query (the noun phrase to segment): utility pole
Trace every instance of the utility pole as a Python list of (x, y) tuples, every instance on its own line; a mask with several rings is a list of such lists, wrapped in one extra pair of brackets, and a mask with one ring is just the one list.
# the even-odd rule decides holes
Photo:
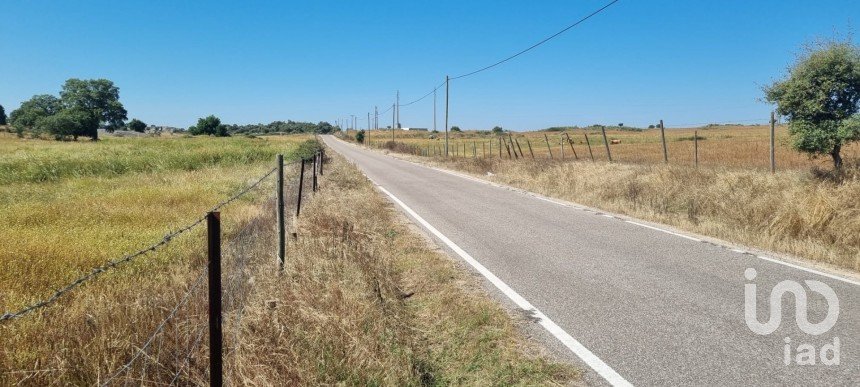
[(446, 89), (445, 115), (445, 156), (448, 157), (449, 150), (449, 146), (448, 144), (449, 140), (448, 129), (449, 107), (449, 80), (450, 82), (449, 76), (446, 75), (446, 83), (445, 81)]
[(368, 112), (367, 115), (367, 130), (370, 131), (371, 129), (371, 123), (370, 116), (370, 112)]
[(378, 107), (376, 106), (374, 106), (374, 129), (376, 130), (380, 129), (378, 127)]
[(396, 125), (398, 129), (400, 128), (399, 111), (400, 106), (399, 103), (399, 89), (396, 94)]
[(436, 110), (436, 99), (437, 101), (436, 89), (434, 89), (433, 93), (434, 97), (433, 104), (433, 131), (436, 132), (437, 130), (436, 121), (437, 117)]
[(392, 141), (394, 141), (394, 133), (396, 118), (396, 106), (394, 103), (392, 106), (392, 122), (391, 131)]

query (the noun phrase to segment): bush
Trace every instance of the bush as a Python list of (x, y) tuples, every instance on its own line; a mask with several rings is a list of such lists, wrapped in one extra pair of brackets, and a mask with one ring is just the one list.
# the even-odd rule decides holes
[(359, 130), (355, 136), (355, 141), (359, 143), (363, 144), (365, 139), (365, 131), (363, 130)]
[(457, 126), (452, 126), (450, 129), (450, 131), (455, 132), (461, 132), (461, 129)]

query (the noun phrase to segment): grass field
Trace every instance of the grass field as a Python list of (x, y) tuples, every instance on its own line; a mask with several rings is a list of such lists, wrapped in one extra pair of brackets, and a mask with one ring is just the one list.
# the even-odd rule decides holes
[[(769, 135), (770, 129), (769, 125), (747, 126), (726, 125), (695, 128), (666, 129), (667, 151), (670, 165), (695, 165), (694, 134), (698, 132), (699, 166), (762, 169), (769, 169)], [(563, 146), (565, 159), (574, 159), (574, 150), (579, 159), (590, 159), (588, 143), (596, 161), (608, 160), (601, 131), (595, 128), (582, 129), (570, 129), (563, 132), (521, 132), (512, 134), (526, 158), (550, 158), (547, 142), (547, 138), (554, 158), (561, 158)], [(606, 132), (608, 141), (616, 140), (619, 144), (610, 144), (610, 151), (614, 161), (629, 163), (656, 164), (664, 162), (660, 129), (646, 129), (641, 131), (625, 130), (609, 127)], [(468, 131), (459, 133), (449, 132), (449, 145), (452, 156), (463, 157), (499, 157), (499, 137), (493, 134)], [(808, 169), (812, 167), (831, 167), (830, 157), (815, 159), (791, 149), (787, 126), (777, 126), (775, 155), (778, 169)], [(416, 152), (428, 152), (432, 155), (444, 152), (444, 133), (435, 134), (436, 139), (428, 139), (433, 133), (421, 132), (396, 131), (394, 135), (397, 141), (413, 146)], [(391, 140), (391, 131), (369, 131), (368, 142), (375, 147), (382, 147), (384, 142)], [(860, 160), (860, 144), (854, 143), (843, 149), (843, 156), (847, 162)], [(561, 140), (568, 137), (573, 141), (573, 151), (567, 143)], [(508, 154), (502, 144), (502, 158), (509, 158)]]
[[(225, 379), (232, 384), (285, 385), (345, 384), (350, 385), (511, 385), (562, 384), (578, 378), (576, 369), (547, 360), (539, 349), (522, 339), (512, 318), (483, 294), (467, 275), (395, 219), (393, 210), (379, 211), (387, 205), (355, 168), (335, 157), (321, 180), (322, 190), (307, 199), (297, 223), (289, 222), (299, 238), (290, 241), (285, 272), (275, 270), (274, 180), (270, 177), (256, 190), (223, 208)], [(0, 311), (13, 311), (42, 298), (99, 265), (159, 240), (164, 234), (194, 220), (218, 202), (241, 190), (273, 167), (277, 152), (293, 159), (309, 136), (278, 136), (255, 138), (106, 138), (96, 142), (58, 142), (17, 138), (0, 135), (0, 229), (5, 241), (0, 247)], [(63, 296), (56, 303), (13, 321), (0, 321), (0, 385), (63, 385), (124, 384), (169, 385), (175, 376), (179, 386), (209, 383), (206, 319), (205, 246), (205, 226), (176, 238), (164, 248), (104, 274)], [(286, 167), (288, 199), (294, 199), (297, 170), (294, 165)]]

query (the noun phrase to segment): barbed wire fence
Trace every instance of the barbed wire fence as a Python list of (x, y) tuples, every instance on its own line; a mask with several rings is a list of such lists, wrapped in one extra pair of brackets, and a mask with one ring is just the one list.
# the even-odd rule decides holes
[[(192, 278), (163, 297), (176, 300), (171, 304), (153, 302), (148, 313), (154, 317), (150, 330), (145, 332), (133, 322), (129, 323), (128, 331), (115, 347), (132, 349), (128, 353), (114, 357), (119, 360), (100, 366), (94, 381), (101, 386), (150, 384), (171, 385), (204, 384), (219, 385), (223, 384), (223, 358), (241, 345), (241, 328), (243, 312), (255, 286), (254, 274), (267, 267), (283, 271), (284, 248), (277, 245), (286, 241), (287, 222), (293, 227), (300, 213), (302, 200), (307, 201), (318, 188), (318, 176), (322, 174), (326, 157), (323, 148), (309, 156), (287, 163), (278, 155), (275, 167), (267, 171), (234, 194), (211, 207), (204, 215), (165, 235), (155, 243), (96, 267), (44, 298), (13, 311), (5, 311), (0, 318), (0, 324), (16, 324), (15, 321), (49, 308), (63, 308), (62, 300), (84, 285), (141, 257), (165, 249), (175, 240), (206, 223), (207, 257), (202, 267), (192, 267), (183, 275)], [(264, 186), (272, 193), (263, 195), (259, 211), (226, 236), (226, 243), (221, 243), (220, 211), (235, 201)], [(24, 381), (36, 372), (23, 371)], [(289, 178), (285, 179), (285, 167), (290, 168)], [(288, 212), (291, 216), (279, 216)]]

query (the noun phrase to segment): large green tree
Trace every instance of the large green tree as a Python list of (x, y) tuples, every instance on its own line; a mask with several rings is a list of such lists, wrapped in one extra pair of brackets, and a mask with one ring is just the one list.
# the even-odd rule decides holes
[(98, 118), (90, 111), (82, 109), (64, 109), (55, 114), (41, 118), (36, 122), (35, 129), (40, 132), (52, 134), (58, 140), (71, 137), (76, 141), (80, 135), (97, 139), (97, 133), (99, 122)]
[(1, 104), (0, 106), (0, 125), (7, 125), (7, 118), (4, 107)]
[(110, 131), (121, 127), (127, 118), (127, 112), (119, 100), (119, 89), (112, 81), (105, 79), (98, 79), (84, 80), (73, 78), (65, 82), (60, 93), (60, 97), (64, 108), (90, 111), (99, 121), (99, 125), (104, 125)]
[(135, 118), (135, 119), (130, 120), (128, 124), (126, 126), (128, 129), (133, 131), (142, 133), (146, 130), (147, 124), (140, 120)]
[(13, 127), (20, 131), (34, 129), (38, 120), (58, 113), (62, 109), (62, 105), (59, 99), (51, 95), (45, 94), (33, 96), (30, 100), (23, 102), (19, 108), (11, 112), (10, 117), (10, 122)]
[(190, 127), (189, 132), (193, 135), (212, 135), (221, 137), (224, 136), (229, 136), (228, 127), (221, 124), (221, 120), (213, 115), (198, 119), (197, 125)]
[(842, 166), (841, 150), (846, 143), (860, 139), (860, 117), (857, 112), (860, 108), (860, 48), (848, 41), (829, 41), (809, 45), (791, 67), (786, 78), (763, 88), (768, 101), (777, 104), (777, 112), (781, 115), (787, 117), (794, 148), (815, 156), (828, 154), (832, 158), (834, 167), (838, 169)]

